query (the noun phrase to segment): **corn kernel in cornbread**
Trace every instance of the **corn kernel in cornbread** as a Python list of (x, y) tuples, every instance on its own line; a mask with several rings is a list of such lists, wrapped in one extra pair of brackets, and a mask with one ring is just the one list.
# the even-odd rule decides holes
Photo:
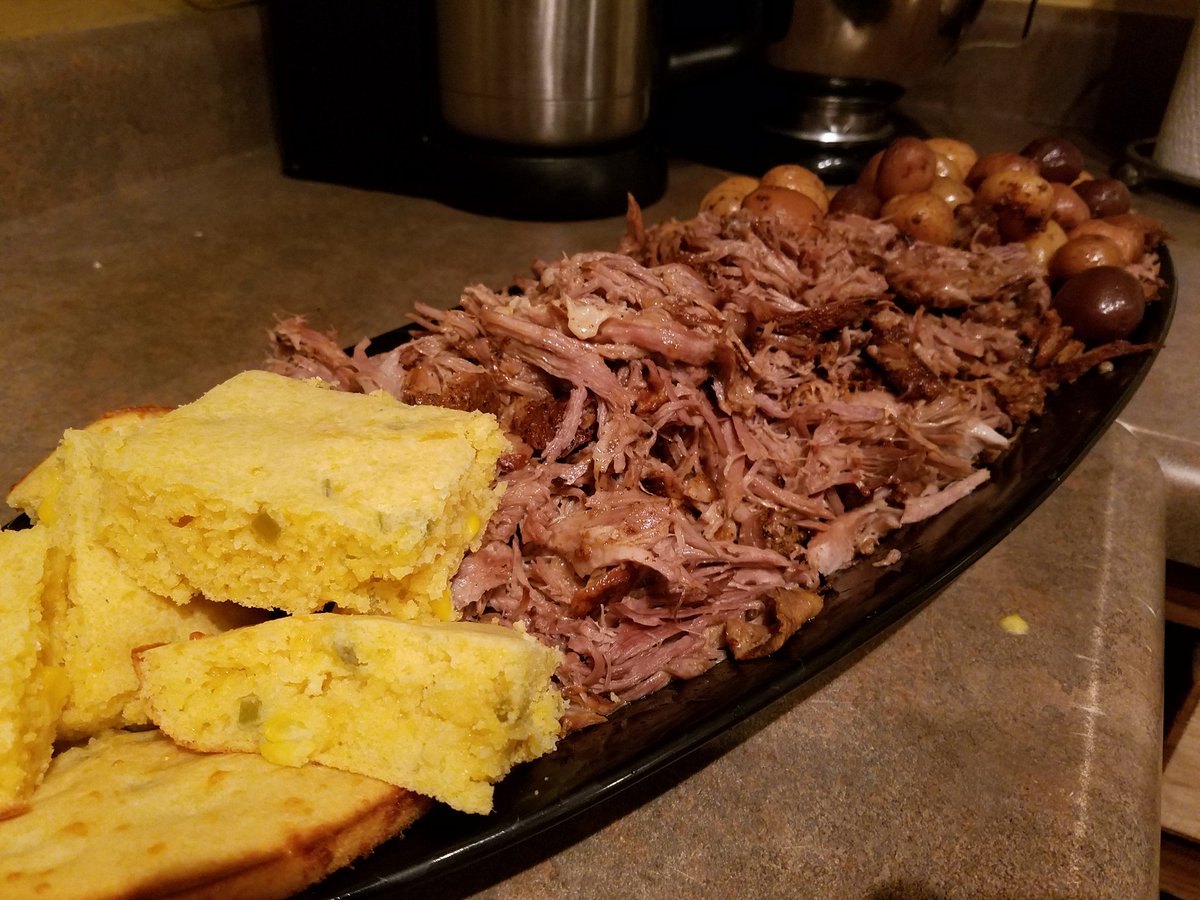
[(50, 643), (56, 575), (47, 530), (42, 526), (20, 531), (0, 531), (0, 818), (21, 812), (50, 763), (56, 723), (65, 697), (65, 678), (55, 663)]
[(284, 618), (206, 638), (145, 649), (137, 654), (136, 663), (153, 720), (177, 742), (198, 750), (256, 752), (281, 765), (301, 765), (309, 760), (380, 779), (438, 799), (462, 811), (481, 813), (491, 810), (492, 785), (515, 765), (546, 753), (556, 745), (564, 701), (551, 680), (561, 654), (526, 635), (501, 626), (472, 623), (414, 624), (379, 616), (318, 614)]
[(58, 726), (58, 738), (74, 740), (93, 735), (109, 728), (146, 724), (149, 718), (138, 694), (138, 683), (130, 653), (137, 646), (185, 639), (194, 632), (209, 634), (262, 620), (263, 613), (228, 603), (214, 603), (201, 598), (182, 605), (146, 591), (126, 574), (113, 552), (99, 543), (97, 531), (101, 510), (95, 460), (101, 450), (98, 435), (126, 434), (167, 410), (134, 409), (107, 416), (84, 430), (67, 430), (58, 448), (15, 488), (9, 499), (49, 530), (50, 539), (65, 561), (66, 610), (54, 635), (54, 646), (70, 687)]
[(425, 811), (429, 801), (378, 780), (315, 765), (293, 768), (275, 767), (254, 754), (200, 754), (179, 747), (157, 731), (111, 733), (58, 755), (24, 815), (0, 823), (0, 895), (9, 898), (45, 897), (60, 900), (130, 897), (280, 898), (290, 896), (365, 853), (409, 825)]
[(183, 603), (197, 593), (254, 607), (312, 613), (331, 601), (354, 612), (384, 612), (406, 618), (449, 618), (448, 585), (465, 552), (480, 541), (482, 528), (499, 502), (494, 466), (507, 444), (493, 416), (431, 407), (410, 407), (381, 392), (366, 395), (337, 392), (316, 381), (299, 381), (264, 372), (246, 372), (215, 388), (195, 401), (106, 444), (103, 459), (104, 542), (121, 558), (131, 576), (148, 590)]

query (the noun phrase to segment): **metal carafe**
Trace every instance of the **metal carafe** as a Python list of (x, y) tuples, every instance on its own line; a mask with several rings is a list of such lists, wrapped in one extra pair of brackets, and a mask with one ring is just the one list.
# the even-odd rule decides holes
[(443, 120), (453, 129), (470, 137), (529, 147), (563, 149), (601, 144), (634, 136), (647, 125), (650, 108), (652, 42), (649, 0), (436, 0), (438, 97)]

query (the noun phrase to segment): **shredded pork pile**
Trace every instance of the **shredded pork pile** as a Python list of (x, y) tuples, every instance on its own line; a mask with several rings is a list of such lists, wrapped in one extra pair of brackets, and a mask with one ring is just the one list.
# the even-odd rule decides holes
[[(1086, 350), (1050, 309), (1047, 283), (1023, 245), (944, 247), (915, 243), (885, 224), (847, 215), (799, 233), (740, 212), (647, 227), (631, 202), (627, 234), (616, 252), (583, 253), (545, 265), (505, 293), (470, 286), (454, 310), (418, 306), (418, 336), (394, 351), (368, 356), (366, 341), (347, 356), (333, 337), (292, 318), (275, 328), (272, 369), (298, 377), (318, 376), (348, 391), (386, 390), (402, 400), (495, 413), (514, 444), (500, 464), (507, 491), (479, 549), (467, 556), (453, 583), (453, 601), (465, 618), (518, 622), (567, 653), (559, 678), (571, 705), (567, 727), (583, 727), (674, 679), (696, 676), (730, 654), (742, 659), (772, 652), (820, 609), (823, 578), (876, 549), (885, 533), (934, 515), (987, 481), (987, 462), (1006, 447), (1019, 424), (1040, 412), (1046, 391), (1113, 356), (1144, 349), (1122, 341)], [(1136, 270), (1150, 288), (1158, 272), (1149, 255)]]

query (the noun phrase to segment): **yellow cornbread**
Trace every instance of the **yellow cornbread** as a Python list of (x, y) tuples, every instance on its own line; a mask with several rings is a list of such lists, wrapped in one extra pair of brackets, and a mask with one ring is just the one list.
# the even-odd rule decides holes
[(525, 634), (501, 626), (467, 623), (419, 625), (379, 616), (318, 614), (283, 618), (216, 636), (140, 650), (135, 660), (153, 721), (177, 742), (197, 750), (255, 752), (282, 765), (300, 765), (310, 760), (380, 779), (435, 798), (466, 812), (483, 813), (491, 810), (492, 785), (515, 765), (546, 753), (556, 745), (564, 701), (551, 680), (561, 654)]
[(51, 758), (55, 727), (65, 694), (65, 679), (54, 661), (49, 639), (57, 598), (56, 574), (46, 528), (38, 527), (20, 531), (0, 531), (0, 818), (19, 813), (40, 782)]
[[(57, 450), (50, 454), (12, 487), (5, 501), (13, 508), (23, 510), (34, 523), (44, 518), (53, 518), (56, 513), (58, 492), (63, 482)], [(144, 420), (157, 417), (169, 411), (169, 407), (151, 406), (121, 408), (105, 414), (87, 425), (84, 430), (94, 434), (124, 433), (139, 426)]]
[(48, 530), (51, 541), (65, 561), (66, 608), (54, 635), (55, 652), (69, 683), (69, 693), (58, 724), (57, 737), (73, 740), (94, 735), (108, 728), (148, 723), (148, 716), (138, 694), (138, 684), (130, 654), (135, 647), (183, 639), (196, 632), (209, 634), (262, 620), (263, 613), (228, 603), (216, 603), (199, 598), (183, 606), (145, 590), (127, 575), (112, 552), (97, 541), (101, 509), (95, 465), (103, 435), (124, 435), (163, 413), (163, 409), (133, 409), (111, 414), (82, 430), (67, 430), (58, 448), (15, 487), (8, 500)]
[(493, 416), (432, 407), (410, 407), (381, 392), (365, 395), (334, 391), (318, 381), (299, 381), (264, 372), (245, 372), (218, 386), (197, 400), (125, 434), (105, 436), (97, 466), (102, 482), (101, 540), (120, 557), (129, 575), (150, 591), (184, 603), (197, 593), (254, 607), (299, 613), (319, 610), (329, 601), (354, 612), (384, 612), (405, 618), (452, 619), (448, 582), (499, 501), (494, 466), (507, 444)]
[(254, 754), (200, 754), (178, 747), (157, 731), (111, 733), (57, 756), (25, 815), (0, 822), (0, 897), (44, 897), (58, 900), (153, 897), (269, 900), (289, 896), (360, 856), (409, 825), (427, 808), (429, 801), (377, 780), (315, 765), (293, 768), (275, 767)]

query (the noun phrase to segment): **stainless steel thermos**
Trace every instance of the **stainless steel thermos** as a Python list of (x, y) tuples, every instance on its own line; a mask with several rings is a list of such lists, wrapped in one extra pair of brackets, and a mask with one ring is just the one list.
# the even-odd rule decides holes
[(521, 146), (562, 149), (592, 146), (635, 136), (647, 125), (650, 109), (652, 42), (649, 0), (436, 0), (438, 96), (443, 120), (464, 135)]

